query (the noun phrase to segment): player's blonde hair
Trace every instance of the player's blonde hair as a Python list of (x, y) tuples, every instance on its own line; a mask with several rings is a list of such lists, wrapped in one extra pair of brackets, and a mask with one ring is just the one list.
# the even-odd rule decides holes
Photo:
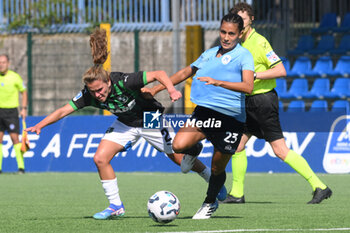
[(106, 60), (108, 56), (107, 45), (106, 31), (103, 29), (96, 28), (92, 34), (90, 36), (90, 42), (91, 52), (94, 64), (94, 66), (90, 67), (83, 75), (82, 80), (84, 84), (87, 84), (92, 82), (96, 80), (100, 80), (107, 83), (109, 80), (109, 72), (107, 71), (103, 68), (103, 64)]

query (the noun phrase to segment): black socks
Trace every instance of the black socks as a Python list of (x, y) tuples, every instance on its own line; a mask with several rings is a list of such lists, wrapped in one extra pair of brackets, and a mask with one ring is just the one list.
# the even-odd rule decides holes
[(209, 186), (207, 192), (207, 196), (205, 199), (204, 203), (214, 203), (216, 200), (216, 198), (220, 190), (224, 184), (226, 179), (226, 173), (225, 171), (217, 175), (211, 174), (209, 181)]

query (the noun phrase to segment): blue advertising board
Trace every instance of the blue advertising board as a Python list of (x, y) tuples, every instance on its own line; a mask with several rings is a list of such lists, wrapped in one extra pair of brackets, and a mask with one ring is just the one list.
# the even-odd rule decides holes
[[(104, 133), (116, 118), (112, 116), (69, 116), (43, 129), (40, 135), (32, 133), (28, 134), (31, 149), (24, 154), (26, 170), (28, 172), (90, 172), (97, 171), (93, 161), (93, 156)], [(282, 127), (287, 146), (298, 153), (303, 155), (315, 172), (342, 173), (350, 173), (350, 116), (332, 113), (280, 113)], [(151, 172), (179, 172), (180, 168), (176, 165), (164, 154), (159, 152), (144, 140), (140, 139), (129, 151), (117, 154), (111, 163), (116, 172), (146, 171)], [(246, 150), (248, 158), (248, 172), (295, 172), (289, 166), (275, 156), (269, 144), (263, 140), (252, 137), (246, 145)], [(3, 172), (17, 171), (15, 156), (9, 135), (5, 134), (3, 142)], [(198, 158), (207, 165), (210, 165), (213, 148), (209, 141), (203, 140), (204, 149)], [(44, 117), (28, 117), (26, 121), (29, 128), (39, 122)], [(172, 126), (178, 128), (177, 120), (184, 119), (183, 115), (175, 115), (172, 119)], [(230, 162), (225, 170), (231, 172)]]

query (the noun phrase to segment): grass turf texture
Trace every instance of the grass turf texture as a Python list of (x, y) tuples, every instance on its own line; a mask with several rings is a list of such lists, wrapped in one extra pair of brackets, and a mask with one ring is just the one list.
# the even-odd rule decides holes
[[(296, 174), (281, 173), (277, 174), (261, 174), (251, 173), (247, 174), (245, 191), (246, 203), (242, 205), (228, 204), (222, 204), (210, 220), (192, 220), (191, 218), (201, 205), (205, 196), (207, 185), (196, 173), (185, 174), (175, 173), (117, 173), (121, 197), (126, 209), (126, 216), (115, 220), (94, 220), (91, 216), (109, 206), (96, 173), (27, 173), (23, 175), (2, 173), (0, 177), (0, 232), (177, 232), (210, 231), (244, 229), (266, 229), (260, 231), (265, 233), (267, 229), (300, 229), (287, 232), (306, 232), (310, 229), (350, 228), (350, 175), (320, 175), (321, 179), (333, 189), (333, 196), (319, 205), (307, 205), (306, 202), (312, 199), (311, 190), (306, 181)], [(175, 221), (164, 225), (155, 223), (148, 217), (147, 208), (147, 201), (151, 195), (160, 190), (168, 190), (176, 194), (181, 203), (180, 215)], [(231, 174), (227, 174), (226, 186), (229, 190), (231, 182)], [(326, 230), (321, 232), (346, 232)], [(260, 232), (255, 230), (246, 232)]]

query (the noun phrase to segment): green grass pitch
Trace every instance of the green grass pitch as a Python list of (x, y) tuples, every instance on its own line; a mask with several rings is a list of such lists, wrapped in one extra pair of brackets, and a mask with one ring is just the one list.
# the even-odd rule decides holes
[[(126, 216), (115, 220), (94, 220), (91, 216), (95, 213), (105, 208), (108, 204), (103, 192), (97, 173), (27, 173), (23, 175), (2, 173), (0, 177), (0, 232), (138, 232), (350, 232), (350, 175), (328, 175), (320, 174), (320, 178), (333, 189), (333, 196), (319, 205), (309, 205), (305, 203), (312, 198), (311, 189), (306, 181), (297, 174), (283, 173), (272, 174), (248, 173), (246, 177), (246, 204), (222, 204), (210, 220), (192, 220), (191, 218), (201, 205), (205, 196), (207, 185), (196, 173), (185, 174), (177, 173), (117, 173), (121, 197), (126, 209)], [(168, 224), (163, 225), (155, 223), (148, 217), (147, 206), (148, 199), (154, 192), (167, 189), (177, 195), (181, 203), (180, 214), (176, 220)], [(226, 187), (230, 190), (231, 182), (231, 174), (227, 173)]]

